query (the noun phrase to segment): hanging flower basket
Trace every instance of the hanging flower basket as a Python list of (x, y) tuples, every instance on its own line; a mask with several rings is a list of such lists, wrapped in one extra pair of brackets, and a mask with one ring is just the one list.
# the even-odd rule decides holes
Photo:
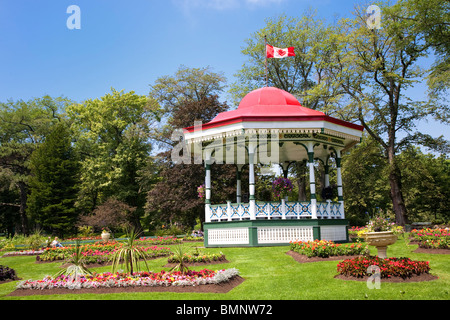
[(203, 184), (201, 185), (197, 188), (198, 197), (201, 199), (204, 199), (205, 197), (205, 185)]
[(280, 200), (283, 199), (292, 191), (293, 187), (292, 183), (288, 178), (280, 177), (273, 182), (272, 187), (274, 197)]

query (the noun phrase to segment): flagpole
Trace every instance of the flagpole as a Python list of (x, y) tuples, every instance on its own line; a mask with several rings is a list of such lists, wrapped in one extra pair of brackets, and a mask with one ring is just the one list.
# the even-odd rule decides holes
[(266, 35), (264, 36), (265, 42), (265, 49), (264, 47), (265, 53), (265, 66), (266, 82), (266, 87), (268, 87), (268, 75), (267, 58), (267, 39)]

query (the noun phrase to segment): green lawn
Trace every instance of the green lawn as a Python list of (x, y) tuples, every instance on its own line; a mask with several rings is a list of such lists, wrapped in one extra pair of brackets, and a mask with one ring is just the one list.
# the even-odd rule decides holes
[[(450, 288), (450, 255), (425, 254), (413, 253), (418, 245), (407, 245), (403, 239), (399, 239), (395, 245), (389, 247), (388, 256), (408, 257), (414, 260), (425, 260), (430, 262), (432, 274), (437, 275), (439, 279), (427, 282), (405, 283), (386, 283), (382, 281), (380, 289), (368, 289), (366, 282), (352, 281), (346, 281), (335, 279), (337, 261), (318, 262), (300, 264), (291, 257), (285, 254), (289, 250), (289, 246), (246, 248), (219, 248), (203, 249), (215, 252), (222, 251), (230, 263), (208, 266), (212, 270), (236, 267), (245, 281), (233, 290), (225, 294), (183, 293), (86, 294), (48, 295), (36, 295), (24, 297), (8, 297), (7, 294), (15, 290), (16, 281), (0, 285), (0, 300), (7, 300), (118, 300), (305, 300), (416, 300), (448, 300)], [(41, 264), (36, 264), (34, 255), (29, 257), (18, 257), (0, 258), (0, 264), (15, 269), (19, 277), (23, 279), (40, 279), (47, 275), (53, 275), (58, 269), (59, 263)], [(149, 261), (151, 271), (169, 270), (162, 267), (167, 261), (167, 257)], [(96, 268), (95, 271), (110, 271), (110, 267)], [(375, 249), (371, 248), (372, 254), (376, 253)]]

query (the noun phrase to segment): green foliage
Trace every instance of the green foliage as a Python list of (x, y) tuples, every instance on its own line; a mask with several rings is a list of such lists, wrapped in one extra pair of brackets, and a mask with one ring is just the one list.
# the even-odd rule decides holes
[(47, 96), (26, 101), (20, 100), (0, 103), (0, 179), (2, 183), (0, 190), (0, 198), (1, 202), (2, 222), (10, 232), (15, 228), (17, 232), (25, 234), (29, 232), (28, 219), (26, 213), (26, 205), (29, 192), (29, 181), (31, 176), (30, 159), (32, 153), (40, 142), (41, 143), (51, 130), (52, 125), (63, 118), (59, 113), (70, 101), (64, 98), (52, 98)]
[(112, 258), (112, 273), (116, 272), (120, 263), (124, 264), (128, 273), (132, 274), (136, 271), (140, 271), (140, 260), (143, 260), (148, 272), (148, 267), (147, 260), (148, 256), (147, 252), (140, 247), (136, 245), (136, 241), (138, 234), (135, 229), (132, 229), (127, 232), (127, 239), (122, 247), (115, 251)]
[(81, 104), (73, 104), (66, 109), (76, 141), (75, 148), (80, 153), (82, 162), (80, 191), (77, 206), (86, 214), (90, 213), (98, 206), (111, 197), (137, 208), (130, 222), (134, 225), (139, 225), (139, 218), (143, 213), (142, 209), (145, 203), (145, 189), (141, 188), (138, 172), (146, 166), (151, 147), (149, 140), (150, 127), (158, 118), (158, 105), (152, 100), (145, 96), (135, 94), (133, 91), (126, 93), (112, 89), (111, 93), (105, 95), (99, 99), (90, 99)]
[(84, 257), (82, 253), (82, 247), (77, 240), (74, 252), (70, 260), (70, 264), (65, 268), (55, 274), (54, 277), (55, 278), (59, 276), (64, 275), (69, 277), (75, 281), (81, 276), (88, 274), (93, 274), (86, 266)]
[(74, 206), (76, 199), (78, 184), (79, 163), (71, 143), (71, 136), (68, 128), (65, 123), (60, 123), (55, 125), (52, 131), (33, 153), (30, 159), (32, 176), (30, 183), (31, 194), (28, 198), (28, 214), (35, 221), (43, 226), (43, 229), (51, 233), (55, 232), (61, 236), (65, 233), (73, 232), (74, 225), (78, 217), (78, 212)]
[(185, 251), (185, 247), (181, 244), (180, 244), (172, 248), (173, 256), (171, 259), (171, 261), (175, 262), (175, 266), (174, 266), (169, 270), (172, 271), (178, 271), (182, 273), (183, 274), (187, 273), (189, 270), (188, 266), (186, 265), (187, 261), (184, 259)]
[(364, 254), (368, 251), (368, 245), (359, 243), (357, 244), (337, 244), (332, 241), (320, 240), (316, 240), (314, 241), (297, 241), (291, 242), (290, 246), (290, 250), (305, 255), (310, 258), (313, 257), (317, 257), (326, 258), (332, 256), (359, 255)]

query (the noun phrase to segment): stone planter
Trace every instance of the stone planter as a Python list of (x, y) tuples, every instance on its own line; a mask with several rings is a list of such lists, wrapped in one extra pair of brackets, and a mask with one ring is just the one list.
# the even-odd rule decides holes
[(378, 257), (383, 258), (387, 258), (387, 253), (386, 255), (387, 247), (390, 245), (394, 244), (397, 240), (397, 235), (396, 235), (391, 231), (384, 231), (382, 232), (370, 232), (365, 234), (365, 239), (367, 243), (371, 246), (375, 246), (377, 249), (378, 253)]
[(102, 233), (101, 235), (102, 239), (104, 242), (108, 242), (110, 238), (110, 233)]

